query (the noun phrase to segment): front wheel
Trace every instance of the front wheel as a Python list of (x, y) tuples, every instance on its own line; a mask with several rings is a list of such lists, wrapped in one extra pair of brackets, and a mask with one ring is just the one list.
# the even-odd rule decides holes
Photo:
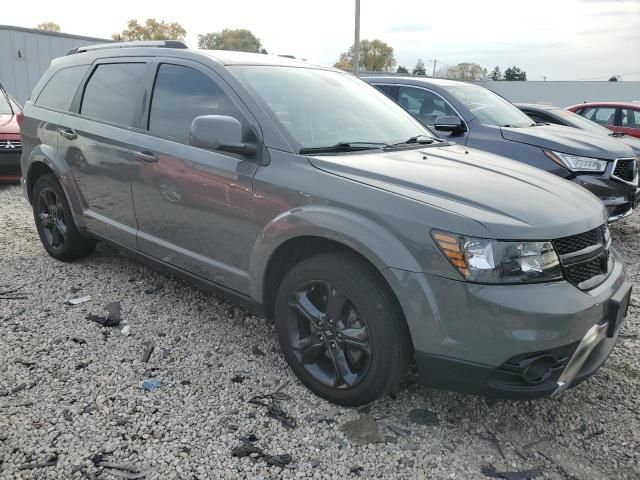
[(411, 342), (405, 320), (389, 287), (385, 284), (377, 270), (353, 254), (339, 252), (323, 254), (307, 259), (296, 265), (286, 274), (278, 290), (275, 308), (276, 326), (279, 342), (287, 361), (296, 375), (308, 388), (320, 396), (340, 405), (353, 406), (369, 403), (396, 386), (407, 372), (412, 351)]
[(36, 227), (42, 243), (49, 254), (58, 260), (69, 261), (85, 257), (92, 253), (96, 245), (96, 241), (81, 235), (75, 224), (68, 204), (61, 186), (53, 175), (44, 175), (37, 180), (34, 186), (32, 200), (34, 216)]

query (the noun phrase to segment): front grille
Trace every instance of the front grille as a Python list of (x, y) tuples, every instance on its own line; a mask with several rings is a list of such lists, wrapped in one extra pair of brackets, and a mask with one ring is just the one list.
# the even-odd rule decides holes
[(14, 153), (21, 152), (22, 145), (20, 140), (0, 140), (0, 153)]
[(591, 246), (605, 243), (605, 231), (607, 227), (604, 225), (584, 233), (558, 239), (553, 242), (556, 249), (560, 256), (573, 253), (582, 250)]
[(603, 281), (607, 276), (609, 269), (609, 251), (610, 235), (606, 224), (584, 233), (561, 238), (553, 241), (554, 246), (559, 256), (566, 279), (573, 284), (582, 289), (592, 288)]
[(601, 255), (588, 261), (566, 267), (565, 270), (565, 274), (570, 282), (578, 285), (599, 275), (605, 275), (607, 272), (608, 255)]
[(617, 159), (615, 167), (612, 176), (616, 178), (627, 182), (631, 182), (635, 179), (637, 171), (637, 165), (635, 159)]
[(0, 177), (20, 177), (21, 173), (20, 165), (18, 164), (14, 164), (16, 165), (0, 165)]

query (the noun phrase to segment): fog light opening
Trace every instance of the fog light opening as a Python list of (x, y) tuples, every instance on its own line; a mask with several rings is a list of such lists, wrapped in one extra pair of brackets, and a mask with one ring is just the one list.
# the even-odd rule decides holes
[(548, 355), (546, 356), (542, 356), (532, 361), (524, 370), (522, 375), (525, 381), (530, 384), (537, 384), (545, 381), (550, 377), (554, 369), (558, 364), (557, 360), (552, 356)]

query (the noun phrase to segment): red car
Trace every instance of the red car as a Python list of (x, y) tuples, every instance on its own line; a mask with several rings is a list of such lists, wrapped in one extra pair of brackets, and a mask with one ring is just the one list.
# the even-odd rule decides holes
[(608, 128), (616, 132), (640, 138), (640, 102), (594, 102), (590, 103), (585, 103), (567, 107), (567, 109)]
[(21, 106), (0, 86), (0, 183), (19, 183), (20, 179), (20, 159), (22, 147), (20, 136), (19, 116), (21, 115)]

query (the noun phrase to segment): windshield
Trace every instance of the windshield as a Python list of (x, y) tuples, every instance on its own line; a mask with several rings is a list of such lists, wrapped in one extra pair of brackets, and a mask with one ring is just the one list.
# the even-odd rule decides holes
[(235, 66), (229, 68), (262, 103), (275, 122), (280, 124), (300, 149), (327, 147), (342, 143), (391, 144), (404, 142), (414, 136), (426, 136), (433, 138), (429, 131), (387, 96), (357, 78), (345, 73), (315, 69), (269, 66)]
[(511, 127), (526, 127), (532, 125), (532, 120), (511, 103), (487, 89), (473, 85), (455, 85), (455, 86), (444, 87), (450, 94), (467, 107), (473, 115), (477, 118), (479, 122), (485, 125)]
[(577, 128), (592, 132), (592, 133), (609, 135), (613, 132), (606, 127), (599, 125), (599, 124), (570, 111), (559, 109), (554, 111), (555, 114), (561, 117), (571, 125)]
[[(9, 95), (0, 87), (0, 115), (8, 115), (15, 114), (21, 111), (21, 106)], [(7, 99), (12, 104), (8, 104)]]

